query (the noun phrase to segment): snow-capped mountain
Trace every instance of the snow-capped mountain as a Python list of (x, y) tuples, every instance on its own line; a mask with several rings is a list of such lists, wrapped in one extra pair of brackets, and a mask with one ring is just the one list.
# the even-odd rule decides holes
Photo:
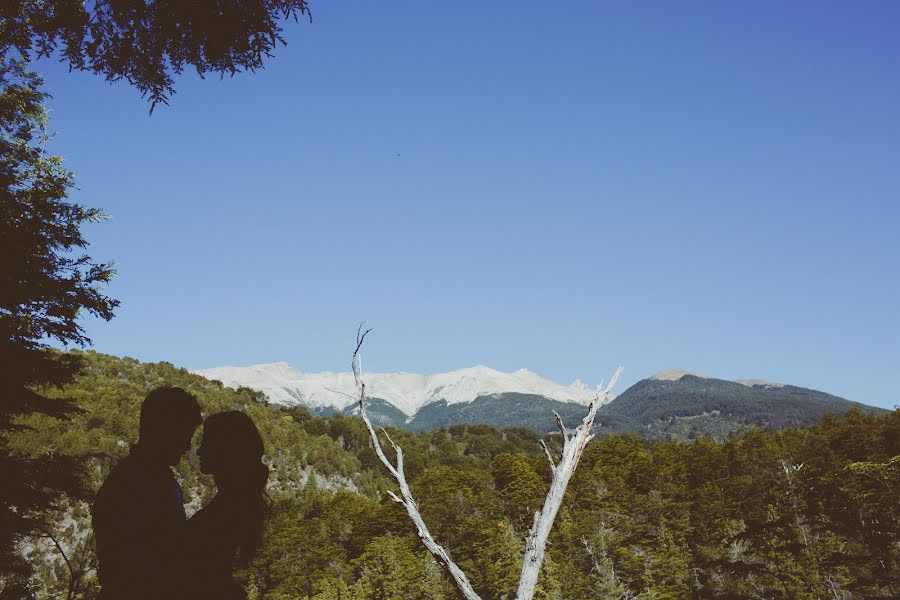
[[(719, 439), (752, 427), (775, 429), (810, 425), (829, 412), (840, 416), (855, 405), (866, 411), (880, 410), (815, 390), (756, 379), (728, 381), (680, 369), (665, 369), (646, 379), (642, 379), (600, 407), (595, 425), (599, 433), (631, 432), (670, 439), (690, 439), (703, 435)], [(541, 434), (557, 431), (556, 413), (569, 428), (579, 424), (596, 392), (578, 380), (564, 387), (525, 369), (506, 373), (482, 366), (435, 374), (391, 373), (365, 373), (368, 415), (377, 426), (393, 426), (415, 432), (479, 423), (497, 428), (527, 428)], [(246, 386), (266, 393), (271, 402), (288, 406), (303, 405), (316, 416), (356, 415), (356, 389), (352, 373), (303, 373), (284, 362), (246, 367), (219, 367), (195, 372), (233, 387)]]
[[(423, 406), (443, 400), (449, 405), (473, 402), (477, 397), (508, 393), (531, 394), (559, 401), (587, 405), (595, 396), (595, 391), (577, 378), (569, 387), (547, 380), (526, 369), (505, 373), (483, 366), (469, 368), (438, 374), (390, 373), (365, 373), (367, 396), (384, 400), (409, 416), (414, 416)], [(349, 372), (330, 372), (308, 373), (299, 371), (284, 362), (242, 367), (219, 367), (195, 371), (199, 375), (222, 382), (229, 387), (245, 386), (264, 392), (273, 403), (288, 405), (300, 404), (313, 408), (332, 407), (340, 411), (355, 402), (356, 390), (353, 374)]]

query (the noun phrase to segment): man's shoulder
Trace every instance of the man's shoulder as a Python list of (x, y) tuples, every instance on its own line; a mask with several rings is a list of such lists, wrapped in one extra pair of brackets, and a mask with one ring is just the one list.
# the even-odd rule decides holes
[(142, 484), (152, 478), (151, 471), (130, 455), (120, 460), (116, 465), (112, 467), (109, 474), (102, 485), (98, 494), (103, 495), (121, 492)]
[(148, 503), (161, 496), (168, 496), (171, 492), (171, 483), (175, 479), (170, 469), (149, 466), (146, 462), (129, 455), (124, 458), (116, 465), (112, 469), (98, 492), (94, 505), (94, 516), (109, 509), (121, 510), (131, 503), (143, 504)]

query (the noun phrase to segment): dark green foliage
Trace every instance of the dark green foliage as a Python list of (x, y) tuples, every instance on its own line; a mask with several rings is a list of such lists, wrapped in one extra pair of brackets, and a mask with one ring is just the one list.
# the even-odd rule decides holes
[(28, 455), (18, 453), (8, 444), (8, 435), (27, 433), (27, 425), (18, 420), (22, 416), (41, 414), (63, 419), (75, 409), (65, 397), (50, 398), (35, 388), (61, 385), (69, 382), (82, 363), (77, 355), (49, 351), (46, 342), (81, 345), (89, 343), (76, 318), (86, 312), (109, 320), (117, 302), (104, 295), (103, 288), (113, 274), (109, 265), (96, 263), (82, 251), (88, 245), (81, 233), (81, 225), (102, 218), (100, 211), (68, 202), (65, 196), (74, 185), (72, 174), (64, 169), (60, 157), (45, 155), (47, 117), (40, 77), (28, 71), (24, 62), (0, 56), (0, 255), (4, 264), (0, 272), (0, 482), (0, 571), (25, 576), (29, 570), (15, 549), (24, 535), (47, 530), (46, 515), (64, 492), (76, 498), (84, 493), (81, 474), (82, 464), (77, 458), (46, 450)]
[(280, 21), (310, 13), (305, 0), (260, 0), (237, 2), (223, 2), (216, 0), (125, 0), (86, 2), (79, 0), (8, 0), (0, 4), (0, 55), (7, 55), (13, 48), (27, 58), (52, 55), (56, 50), (71, 68), (98, 73), (112, 82), (124, 78), (150, 100), (152, 105), (163, 102), (173, 93), (173, 76), (182, 72), (185, 67), (193, 67), (201, 77), (208, 72), (232, 75), (242, 71), (260, 69), (278, 43), (284, 43)]
[(61, 157), (45, 155), (47, 115), (43, 104), (47, 94), (41, 90), (42, 80), (18, 60), (0, 59), (0, 218), (0, 250), (4, 263), (0, 276), (0, 337), (4, 344), (3, 352), (12, 352), (26, 363), (25, 371), (9, 368), (9, 358), (3, 354), (4, 378), (15, 376), (27, 382), (66, 380), (71, 374), (77, 360), (72, 357), (50, 356), (43, 352), (47, 338), (66, 344), (84, 345), (90, 343), (76, 319), (83, 310), (109, 320), (117, 303), (104, 295), (102, 289), (113, 274), (110, 265), (97, 263), (80, 251), (88, 245), (79, 228), (85, 223), (103, 219), (103, 212), (66, 201), (67, 194), (74, 185), (72, 173), (63, 169)]
[[(538, 598), (573, 600), (620, 598), (737, 599), (892, 598), (900, 588), (900, 517), (896, 500), (900, 482), (900, 411), (872, 414), (854, 408), (842, 418), (827, 415), (814, 427), (769, 432), (754, 430), (719, 443), (705, 438), (692, 443), (652, 440), (632, 434), (601, 436), (587, 447), (556, 521), (538, 591)], [(453, 600), (457, 593), (423, 549), (404, 511), (384, 494), (394, 486), (375, 459), (362, 421), (348, 416), (314, 417), (307, 409), (270, 407), (255, 391), (229, 389), (166, 363), (150, 364), (84, 352), (86, 371), (72, 384), (54, 394), (75, 398), (79, 411), (67, 422), (44, 414), (28, 417), (32, 432), (12, 435), (9, 442), (23, 455), (51, 451), (61, 456), (93, 457), (92, 488), (136, 436), (139, 404), (146, 391), (159, 384), (180, 385), (198, 396), (207, 414), (230, 409), (245, 410), (260, 427), (275, 474), (269, 492), (273, 499), (264, 544), (250, 566), (239, 573), (253, 599), (367, 600), (371, 598)], [(513, 597), (530, 513), (542, 502), (550, 479), (549, 466), (533, 431), (461, 424), (418, 434), (389, 428), (390, 435), (405, 451), (408, 476), (423, 515), (436, 539), (448, 549), (485, 600)], [(89, 598), (95, 590), (91, 545), (84, 504), (74, 504), (53, 515), (52, 533), (73, 560), (81, 591), (74, 597)], [(46, 540), (35, 545), (29, 557), (39, 568), (35, 587), (45, 596), (68, 591), (72, 577), (53, 544)], [(211, 494), (210, 481), (200, 475), (192, 452), (178, 468), (191, 512)], [(559, 452), (559, 435), (545, 437), (552, 452)]]

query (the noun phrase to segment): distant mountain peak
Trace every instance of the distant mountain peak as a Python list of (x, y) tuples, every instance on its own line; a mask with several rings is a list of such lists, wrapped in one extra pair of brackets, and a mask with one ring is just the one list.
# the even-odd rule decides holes
[(662, 370), (650, 377), (651, 380), (666, 381), (676, 381), (687, 375), (689, 375), (704, 379), (709, 379), (709, 377), (693, 372), (680, 369), (671, 368)]
[[(366, 391), (369, 398), (380, 398), (408, 416), (415, 415), (423, 406), (443, 400), (449, 405), (471, 402), (481, 396), (512, 393), (540, 396), (557, 401), (587, 405), (597, 393), (578, 378), (569, 386), (556, 383), (526, 369), (520, 369), (511, 373), (502, 372), (483, 365), (476, 366), (437, 374), (393, 373), (366, 373)], [(220, 381), (231, 387), (246, 386), (266, 393), (272, 402), (287, 405), (301, 404), (313, 408), (332, 407), (340, 411), (351, 405), (356, 395), (356, 387), (352, 373), (344, 372), (304, 373), (284, 362), (242, 367), (220, 367), (195, 371), (199, 375)]]

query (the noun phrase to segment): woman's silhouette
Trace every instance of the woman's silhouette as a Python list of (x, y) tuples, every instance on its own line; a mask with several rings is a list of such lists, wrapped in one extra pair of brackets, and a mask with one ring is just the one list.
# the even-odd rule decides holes
[(269, 469), (262, 461), (263, 443), (257, 428), (247, 415), (236, 410), (211, 415), (205, 420), (201, 445), (198, 451), (201, 472), (214, 475), (217, 493), (213, 500), (188, 521), (186, 531), (183, 589), (186, 598), (228, 600), (246, 598), (243, 590), (232, 578), (231, 573), (235, 555), (245, 564), (260, 544), (266, 503), (265, 490)]

